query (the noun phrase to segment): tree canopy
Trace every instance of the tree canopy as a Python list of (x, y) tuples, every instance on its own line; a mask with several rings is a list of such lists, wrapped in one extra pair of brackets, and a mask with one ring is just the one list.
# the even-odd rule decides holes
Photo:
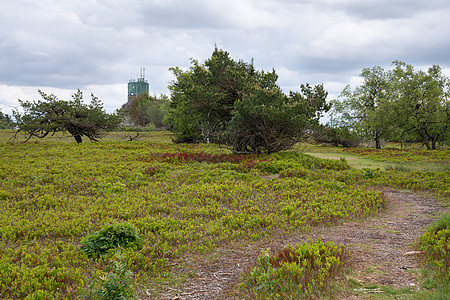
[(381, 148), (380, 139), (383, 138), (395, 141), (418, 141), (424, 144), (427, 149), (436, 149), (437, 144), (449, 140), (450, 120), (450, 79), (442, 73), (441, 68), (437, 65), (430, 67), (426, 72), (421, 70), (416, 71), (412, 65), (397, 61), (393, 61), (393, 70), (385, 71), (379, 66), (363, 69), (360, 75), (364, 82), (353, 91), (348, 85), (342, 92), (338, 99), (332, 102), (333, 106), (333, 126), (344, 127), (374, 141), (377, 148)]
[(407, 138), (412, 139), (417, 138), (425, 145), (428, 150), (435, 149), (438, 143), (448, 140), (450, 132), (450, 81), (448, 77), (443, 74), (441, 69), (438, 65), (434, 65), (425, 72), (421, 70), (415, 71), (413, 66), (396, 60), (394, 63), (395, 68), (390, 72), (389, 77), (391, 87), (390, 92), (384, 103), (380, 108), (384, 113), (391, 120), (393, 129), (399, 132), (401, 138)]
[(166, 95), (162, 95), (159, 97), (151, 96), (147, 93), (144, 93), (132, 98), (129, 104), (128, 111), (128, 115), (135, 126), (145, 126), (149, 124), (153, 124), (157, 128), (162, 128), (165, 126), (164, 123), (165, 116), (167, 115), (168, 108), (170, 101)]
[(192, 59), (190, 69), (184, 71), (177, 67), (171, 69), (176, 78), (170, 86), (172, 102), (169, 110), (168, 121), (169, 126), (176, 133), (176, 142), (211, 142), (221, 144), (236, 153), (270, 153), (291, 148), (294, 144), (303, 139), (312, 128), (318, 125), (322, 112), (327, 111), (329, 107), (326, 102), (327, 93), (324, 89), (323, 85), (311, 86), (307, 84), (300, 86), (301, 92), (291, 92), (287, 96), (276, 83), (278, 76), (274, 70), (268, 72), (255, 70), (253, 63), (247, 63), (241, 60), (236, 61), (231, 58), (228, 52), (215, 48), (211, 57), (202, 63)]
[(9, 115), (5, 114), (1, 111), (0, 112), (0, 129), (6, 129), (12, 127), (13, 127), (13, 121)]
[(338, 125), (346, 128), (350, 128), (359, 135), (369, 139), (375, 141), (376, 148), (381, 148), (381, 138), (385, 137), (387, 132), (386, 123), (383, 119), (378, 116), (378, 109), (381, 103), (385, 98), (388, 88), (388, 82), (385, 71), (380, 66), (374, 66), (376, 67), (363, 69), (360, 75), (364, 81), (362, 85), (353, 90), (347, 85), (337, 100), (332, 101), (333, 109), (334, 113), (340, 114), (339, 118), (334, 120)]
[(92, 141), (96, 141), (118, 125), (120, 121), (116, 115), (112, 114), (107, 114), (98, 98), (91, 94), (91, 102), (88, 104), (83, 103), (83, 93), (79, 90), (72, 96), (72, 100), (60, 100), (54, 95), (48, 95), (39, 89), (39, 93), (44, 100), (32, 101), (18, 100), (23, 109), (24, 113), (14, 112), (15, 121), (17, 128), (16, 137), (18, 132), (24, 132), (27, 137), (27, 141), (33, 137), (43, 138), (50, 134), (54, 134), (61, 131), (66, 131), (70, 133), (77, 143), (81, 143), (84, 135)]

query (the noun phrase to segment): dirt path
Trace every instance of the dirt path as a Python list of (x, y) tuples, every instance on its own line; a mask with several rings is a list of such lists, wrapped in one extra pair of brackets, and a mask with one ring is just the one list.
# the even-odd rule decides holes
[[(362, 285), (389, 286), (397, 289), (402, 288), (418, 288), (419, 284), (416, 277), (418, 268), (414, 254), (408, 253), (414, 250), (412, 246), (415, 240), (435, 218), (446, 210), (433, 199), (423, 197), (413, 194), (391, 190), (384, 193), (389, 199), (387, 209), (381, 214), (363, 221), (353, 221), (337, 226), (314, 229), (311, 233), (290, 238), (282, 243), (275, 239), (262, 245), (244, 245), (234, 250), (229, 248), (218, 251), (214, 257), (199, 265), (194, 263), (198, 258), (188, 262), (184, 267), (192, 268), (194, 274), (181, 290), (170, 289), (162, 299), (180, 300), (199, 299), (231, 299), (229, 292), (238, 281), (240, 275), (252, 265), (260, 251), (271, 246), (280, 247), (288, 243), (293, 244), (312, 238), (320, 237), (325, 240), (346, 244), (352, 254), (351, 267), (353, 271), (350, 277)], [(364, 299), (364, 291), (356, 291), (344, 295), (340, 295), (338, 299)]]
[[(389, 198), (387, 210), (375, 218), (366, 220), (362, 222), (349, 222), (339, 226), (324, 229), (320, 236), (325, 239), (344, 244), (348, 246), (352, 255), (352, 269), (355, 273), (351, 277), (365, 286), (389, 286), (396, 289), (408, 288), (415, 289), (419, 288), (417, 260), (414, 253), (413, 244), (421, 233), (442, 213), (446, 210), (433, 199), (421, 197), (417, 195), (395, 191), (386, 191), (385, 195)], [(347, 295), (346, 299), (358, 299), (363, 298), (360, 292), (353, 295)]]

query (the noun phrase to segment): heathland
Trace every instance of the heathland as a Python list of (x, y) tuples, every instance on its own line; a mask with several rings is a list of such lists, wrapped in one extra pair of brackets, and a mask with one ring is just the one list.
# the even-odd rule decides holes
[[(62, 135), (26, 143), (8, 143), (11, 132), (2, 131), (0, 143), (0, 299), (67, 299), (96, 297), (93, 292), (103, 289), (116, 278), (121, 278), (123, 296), (129, 288), (131, 296), (143, 299), (186, 299), (196, 291), (183, 291), (183, 285), (202, 275), (199, 267), (221, 258), (224, 249), (238, 254), (251, 244), (260, 248), (271, 243), (285, 245), (282, 249), (266, 250), (236, 278), (221, 286), (216, 296), (256, 299), (283, 298), (287, 295), (305, 295), (312, 298), (332, 297), (339, 294), (364, 298), (369, 287), (362, 285), (352, 290), (351, 268), (352, 248), (318, 239), (292, 244), (292, 236), (312, 234), (320, 228), (331, 228), (350, 222), (374, 219), (390, 205), (386, 189), (422, 195), (444, 210), (450, 203), (450, 150), (386, 149), (324, 147), (306, 144), (298, 145), (294, 150), (264, 155), (236, 155), (215, 145), (207, 144), (184, 145), (171, 143), (171, 134), (166, 132), (150, 132), (142, 135), (140, 141), (127, 142), (125, 133), (112, 133), (100, 143), (75, 144)], [(436, 289), (444, 290), (448, 283), (449, 233), (448, 218), (420, 239), (420, 231), (415, 245), (425, 265), (436, 264), (433, 280), (444, 282), (439, 286), (427, 284), (418, 289), (401, 292), (403, 297), (433, 294)], [(107, 248), (105, 254), (90, 258), (80, 245), (86, 245), (86, 237), (105, 228), (135, 230), (139, 240), (131, 245), (118, 243)], [(287, 278), (304, 282), (294, 284), (300, 294), (293, 294), (290, 284), (279, 278)], [(378, 290), (386, 296), (401, 293), (392, 289)], [(213, 273), (214, 277), (225, 280), (229, 273)], [(329, 287), (334, 282), (340, 282), (339, 287)]]

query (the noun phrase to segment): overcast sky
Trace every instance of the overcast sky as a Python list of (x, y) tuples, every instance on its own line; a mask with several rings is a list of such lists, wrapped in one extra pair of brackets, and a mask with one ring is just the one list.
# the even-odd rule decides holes
[(347, 84), (357, 85), (360, 69), (377, 65), (389, 69), (392, 60), (401, 60), (420, 68), (439, 63), (446, 75), (450, 75), (450, 0), (222, 0), (0, 0), (0, 110), (9, 114), (14, 106), (18, 106), (17, 99), (39, 100), (38, 89), (57, 95), (60, 99), (68, 99), (79, 87), (88, 99), (91, 92), (101, 99), (107, 111), (112, 112), (126, 102), (128, 81), (138, 76), (141, 67), (145, 67), (151, 94), (168, 93), (168, 85), (173, 78), (168, 69), (175, 66), (186, 68), (190, 66), (190, 57), (203, 61), (210, 57), (215, 45), (229, 52), (232, 58), (250, 62), (253, 57), (256, 68), (268, 70), (275, 69), (279, 75), (279, 84), (285, 91), (298, 90), (301, 83), (324, 84), (330, 95), (329, 99), (335, 98)]

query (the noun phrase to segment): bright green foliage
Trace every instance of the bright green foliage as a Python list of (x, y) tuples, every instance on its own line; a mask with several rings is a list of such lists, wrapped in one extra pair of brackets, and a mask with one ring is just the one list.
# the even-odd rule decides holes
[(313, 87), (307, 84), (301, 86), (301, 92), (292, 92), (288, 95), (284, 94), (276, 83), (278, 76), (275, 72), (256, 71), (253, 65), (240, 61), (233, 61), (227, 52), (215, 48), (211, 58), (201, 64), (193, 59), (191, 68), (187, 71), (176, 68), (171, 69), (177, 79), (170, 87), (172, 94), (172, 102), (168, 120), (171, 129), (176, 133), (178, 142), (210, 142), (224, 145), (235, 153), (271, 153), (292, 148), (297, 142), (301, 141), (312, 128), (318, 125), (322, 112), (327, 111), (329, 107), (326, 102), (327, 93), (321, 84)]
[(450, 187), (448, 183), (450, 182), (450, 171), (447, 171), (439, 173), (431, 171), (423, 171), (403, 172), (394, 170), (394, 171), (379, 172), (382, 173), (370, 182), (373, 186), (374, 185), (397, 187), (415, 191), (431, 191), (438, 195), (450, 200)]
[(432, 282), (431, 287), (436, 287), (445, 294), (450, 295), (450, 213), (442, 217), (439, 221), (434, 224), (421, 236), (419, 244), (419, 249), (423, 251), (424, 253), (422, 257), (426, 267), (430, 270), (428, 274), (429, 282)]
[(78, 247), (69, 242), (57, 241), (48, 241), (26, 240), (22, 239), (15, 241), (9, 241), (4, 237), (0, 237), (0, 243), (1, 247), (0, 254), (0, 295), (5, 299), (67, 299), (72, 298), (82, 287), (86, 277), (85, 270), (88, 266), (89, 262), (81, 254)]
[(153, 124), (156, 128), (160, 128), (164, 127), (164, 119), (168, 113), (168, 109), (170, 101), (167, 96), (163, 95), (160, 97), (153, 97), (148, 94), (143, 93), (133, 98), (129, 104), (128, 110), (128, 114), (131, 120), (135, 126), (146, 126), (149, 124)]
[(137, 231), (129, 224), (125, 223), (123, 224), (113, 224), (104, 226), (101, 230), (91, 234), (81, 241), (81, 248), (88, 257), (96, 257), (107, 254), (110, 249), (114, 249), (120, 247), (126, 248), (131, 247), (135, 247), (139, 249), (142, 247), (142, 241)]
[(122, 248), (123, 261), (134, 274), (136, 298), (147, 297), (141, 285), (150, 286), (156, 278), (172, 274), (170, 267), (172, 263), (192, 254), (199, 254), (236, 241), (259, 240), (278, 232), (305, 231), (318, 224), (332, 224), (343, 220), (376, 214), (386, 206), (386, 200), (381, 191), (373, 190), (372, 186), (388, 186), (429, 191), (450, 198), (449, 182), (450, 172), (407, 172), (372, 170), (373, 177), (365, 175), (368, 170), (350, 170), (345, 160), (325, 160), (293, 152), (280, 152), (269, 155), (235, 155), (214, 145), (176, 145), (159, 142), (110, 142), (78, 144), (66, 143), (41, 142), (20, 144), (0, 144), (0, 293), (3, 298), (24, 299), (31, 296), (52, 299), (77, 299), (81, 290), (101, 274), (111, 273), (107, 254), (91, 261), (80, 248), (81, 241), (90, 233), (118, 224), (126, 223), (135, 228), (142, 240), (142, 247)]
[(17, 129), (16, 137), (18, 132), (25, 132), (27, 142), (30, 138), (35, 137), (43, 138), (50, 134), (52, 135), (59, 131), (69, 132), (78, 143), (82, 143), (82, 137), (86, 136), (92, 141), (96, 141), (103, 136), (117, 126), (120, 120), (116, 115), (107, 114), (103, 109), (101, 102), (93, 95), (89, 105), (83, 104), (83, 94), (79, 89), (72, 97), (73, 99), (68, 101), (60, 100), (54, 95), (47, 95), (39, 89), (39, 92), (44, 101), (30, 101), (18, 100), (25, 113), (14, 112)]
[(328, 293), (333, 285), (333, 281), (340, 272), (349, 253), (345, 249), (343, 245), (337, 247), (334, 243), (328, 242), (323, 242), (319, 239), (316, 241), (311, 240), (293, 246), (288, 245), (279, 251), (264, 251), (257, 259), (256, 266), (245, 277), (244, 281), (241, 285), (242, 290), (241, 293), (252, 299), (320, 299)]
[(385, 72), (382, 68), (375, 66), (376, 67), (363, 69), (360, 75), (363, 79), (363, 84), (352, 91), (349, 85), (343, 90), (338, 100), (333, 101), (333, 112), (335, 116), (333, 120), (333, 126), (340, 128), (346, 128), (351, 132), (355, 132), (364, 137), (374, 141), (377, 149), (381, 147), (381, 138), (386, 137), (387, 135), (388, 124), (385, 119), (379, 113), (379, 107), (386, 95), (389, 87), (387, 77)]
[(127, 266), (123, 261), (123, 257), (120, 252), (116, 254), (116, 258), (113, 262), (114, 266), (114, 271), (106, 274), (100, 275), (97, 285), (97, 287), (90, 287), (83, 295), (82, 293), (82, 298), (86, 299), (97, 300), (124, 300), (135, 299), (133, 291), (133, 272), (127, 270)]
[(358, 170), (348, 170), (341, 172), (335, 172), (325, 169), (314, 172), (303, 168), (298, 168), (294, 169), (287, 169), (280, 172), (280, 177), (287, 177), (302, 178), (308, 180), (326, 180), (332, 183), (337, 188), (343, 185), (345, 189), (351, 186), (364, 186), (368, 187), (372, 186), (389, 187), (393, 187), (405, 189), (413, 191), (429, 191), (434, 193), (435, 195), (450, 199), (450, 187), (448, 183), (450, 180), (450, 171), (439, 172), (429, 171), (413, 171), (383, 170), (377, 169), (368, 171), (368, 169)]
[[(375, 214), (383, 209), (386, 201), (381, 192), (366, 189), (365, 187), (324, 177), (317, 179), (290, 177), (269, 179), (265, 176), (300, 169), (311, 174), (330, 172), (336, 175), (346, 171), (333, 171), (349, 168), (345, 161), (323, 160), (292, 152), (282, 152), (269, 155), (235, 155), (214, 145), (179, 145), (145, 142), (109, 142), (80, 144), (41, 142), (0, 146), (0, 284), (1, 297), (23, 299), (42, 290), (48, 298), (73, 299), (92, 279), (98, 277), (95, 270), (107, 271), (104, 255), (95, 260), (86, 260), (86, 254), (78, 247), (88, 234), (103, 228), (118, 228), (110, 225), (126, 223), (136, 228), (142, 240), (142, 247), (123, 248), (124, 260), (135, 275), (136, 283), (147, 285), (170, 270), (170, 263), (192, 253), (197, 254), (236, 240), (258, 240), (280, 230), (284, 232), (306, 230), (316, 224), (332, 224), (339, 220)], [(135, 290), (137, 298), (141, 291)]]
[(410, 141), (423, 143), (428, 150), (435, 149), (441, 144), (449, 143), (450, 135), (450, 79), (443, 74), (441, 69), (437, 64), (431, 67), (426, 71), (415, 71), (413, 66), (400, 61), (393, 61), (394, 68), (386, 72), (378, 66), (368, 69), (364, 69), (360, 75), (363, 79), (363, 84), (352, 91), (348, 85), (337, 100), (333, 102), (334, 108), (333, 126), (342, 126), (360, 134), (365, 137), (375, 141), (376, 148), (381, 148), (381, 138), (388, 139), (392, 141)]

